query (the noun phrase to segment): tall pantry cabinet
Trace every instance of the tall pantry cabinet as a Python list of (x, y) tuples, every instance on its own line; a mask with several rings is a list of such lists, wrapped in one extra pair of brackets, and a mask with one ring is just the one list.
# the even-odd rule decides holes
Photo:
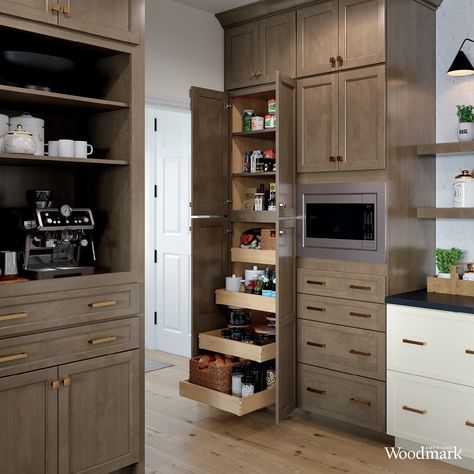
[[(2, 216), (11, 209), (26, 208), (25, 191), (29, 189), (53, 190), (55, 205), (69, 204), (73, 208), (91, 208), (96, 224), (94, 236), (96, 261), (94, 274), (41, 280), (17, 280), (0, 284), (0, 472), (7, 474), (116, 474), (144, 473), (144, 393), (143, 248), (144, 222), (142, 193), (144, 176), (144, 101), (143, 92), (144, 58), (143, 52), (144, 0), (132, 0), (95, 2), (66, 0), (51, 1), (17, 1), (1, 0), (0, 5), (0, 36), (3, 80), (0, 85), (0, 113), (12, 118), (26, 111), (45, 120), (45, 141), (66, 138), (86, 141), (94, 146), (94, 154), (88, 158), (0, 153), (0, 210)], [(27, 84), (41, 84), (45, 76), (33, 68), (15, 69), (14, 79), (7, 80), (14, 67), (3, 60), (5, 51), (23, 51), (66, 58), (74, 64), (74, 75), (59, 71), (50, 75), (50, 90), (28, 89)], [(9, 249), (2, 245), (1, 250), (24, 250), (25, 240), (24, 236), (9, 241)], [(2, 227), (2, 235), (19, 235), (19, 229)]]

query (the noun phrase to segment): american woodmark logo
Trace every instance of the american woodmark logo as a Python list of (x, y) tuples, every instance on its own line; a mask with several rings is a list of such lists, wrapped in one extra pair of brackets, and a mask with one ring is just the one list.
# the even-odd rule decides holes
[(455, 446), (423, 446), (418, 450), (405, 450), (399, 447), (386, 447), (384, 448), (389, 459), (402, 460), (426, 459), (429, 460), (462, 460), (462, 449), (459, 449)]

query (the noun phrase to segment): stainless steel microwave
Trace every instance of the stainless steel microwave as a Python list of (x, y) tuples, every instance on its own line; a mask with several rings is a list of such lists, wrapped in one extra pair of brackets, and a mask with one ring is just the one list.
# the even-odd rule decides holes
[(374, 262), (386, 262), (386, 256), (386, 189), (384, 183), (374, 182), (370, 183), (350, 183), (299, 185), (298, 190), (298, 214), (299, 218), (298, 233), (298, 256), (307, 257)]

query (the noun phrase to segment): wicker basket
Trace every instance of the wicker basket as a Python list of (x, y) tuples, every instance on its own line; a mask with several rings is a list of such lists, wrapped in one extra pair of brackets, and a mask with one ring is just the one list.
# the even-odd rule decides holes
[(264, 250), (275, 250), (276, 246), (276, 230), (274, 229), (261, 229), (261, 249)]
[(232, 368), (237, 365), (239, 365), (239, 361), (232, 365), (220, 366), (210, 366), (206, 369), (198, 369), (200, 355), (190, 359), (189, 366), (189, 382), (198, 385), (214, 390), (228, 394), (231, 394), (232, 376)]

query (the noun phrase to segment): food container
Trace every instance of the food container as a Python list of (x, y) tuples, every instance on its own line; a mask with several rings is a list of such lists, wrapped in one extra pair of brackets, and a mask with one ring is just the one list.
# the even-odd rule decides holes
[(264, 128), (264, 117), (257, 116), (253, 116), (251, 120), (251, 130), (254, 131), (263, 130)]
[(265, 129), (271, 129), (276, 127), (276, 116), (274, 115), (266, 115), (265, 118)]
[(226, 277), (226, 291), (235, 292), (239, 292), (240, 288), (240, 283), (242, 279), (242, 277), (240, 276), (236, 276), (234, 273), (232, 276)]
[(257, 266), (253, 266), (253, 269), (246, 269), (245, 272), (245, 281), (247, 286), (250, 280), (256, 280), (260, 277), (263, 277), (265, 273), (265, 270), (259, 270)]
[(232, 369), (239, 364), (238, 362), (231, 365), (224, 365), (220, 366), (216, 365), (209, 365), (209, 367), (203, 369), (199, 367), (199, 361), (202, 356), (197, 356), (190, 359), (189, 368), (189, 382), (198, 385), (224, 393), (231, 394)]
[(37, 147), (37, 142), (33, 136), (32, 133), (24, 131), (22, 126), (18, 125), (16, 129), (13, 131), (8, 132), (4, 139), (4, 146), (3, 146), (5, 153), (31, 154), (35, 154)]
[(261, 249), (264, 250), (275, 250), (276, 246), (276, 230), (274, 229), (262, 229), (261, 232)]
[(26, 112), (18, 117), (12, 117), (10, 120), (10, 131), (14, 131), (18, 125), (22, 126), (24, 131), (31, 133), (35, 139), (37, 144), (36, 148), (35, 155), (44, 155), (44, 120), (42, 119), (31, 116), (28, 112)]
[(276, 99), (269, 99), (268, 102), (268, 114), (275, 115), (276, 113)]
[(4, 139), (6, 135), (9, 131), (9, 117), (5, 115), (1, 114), (0, 115), (0, 153), (3, 152), (3, 147)]
[(252, 118), (256, 116), (255, 110), (251, 109), (245, 109), (243, 113), (243, 132), (248, 132), (252, 131)]
[(462, 174), (456, 176), (455, 181), (453, 187), (453, 207), (474, 207), (474, 178), (468, 170), (462, 170)]
[(228, 327), (247, 327), (250, 325), (251, 317), (251, 312), (246, 309), (234, 308), (236, 309), (229, 310), (228, 315)]

